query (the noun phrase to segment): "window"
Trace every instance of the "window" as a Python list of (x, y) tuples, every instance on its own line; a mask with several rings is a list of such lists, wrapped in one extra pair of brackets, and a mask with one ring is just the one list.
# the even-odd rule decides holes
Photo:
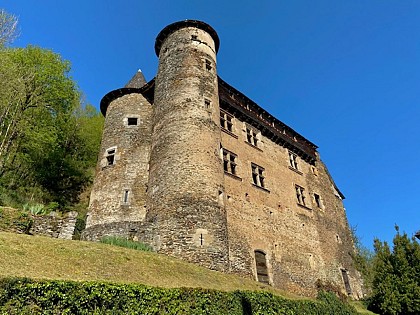
[(123, 192), (123, 196), (122, 200), (123, 204), (128, 204), (129, 202), (129, 190), (124, 190)]
[(269, 284), (268, 268), (267, 267), (266, 254), (263, 252), (259, 250), (255, 250), (254, 252), (255, 258), (257, 277), (258, 281), (264, 283)]
[(223, 111), (221, 111), (220, 114), (220, 124), (222, 128), (230, 132), (233, 132), (233, 121), (234, 117), (231, 115)]
[(197, 35), (191, 35), (191, 40), (197, 40), (198, 39)]
[(299, 204), (303, 206), (306, 206), (305, 201), (306, 198), (305, 197), (304, 188), (300, 187), (302, 186), (295, 185), (296, 195), (298, 203)]
[(258, 145), (258, 141), (257, 134), (252, 128), (246, 127), (247, 138), (247, 142), (252, 145), (257, 147)]
[(116, 148), (114, 147), (115, 148), (110, 148), (106, 150), (106, 156), (107, 164), (108, 166), (113, 165), (115, 164), (115, 160)]
[(236, 169), (237, 163), (236, 165), (237, 156), (233, 153), (224, 149), (223, 150), (223, 164), (224, 170), (225, 172), (236, 176)]
[(341, 269), (342, 276), (346, 291), (349, 296), (350, 294), (351, 296), (352, 292), (349, 279), (348, 272), (346, 269)]
[(212, 65), (210, 60), (206, 59), (205, 62), (205, 68), (207, 71), (211, 71), (212, 69)]
[(314, 199), (316, 204), (318, 208), (322, 208), (323, 204), (322, 206), (322, 201), (320, 195), (314, 193)]
[(209, 99), (205, 99), (204, 101), (205, 109), (210, 109), (211, 101)]
[(137, 126), (138, 124), (138, 118), (136, 117), (128, 117), (127, 120), (127, 125), (130, 126)]
[(265, 172), (264, 168), (261, 167), (255, 164), (251, 164), (252, 174), (253, 183), (257, 186), (264, 188), (265, 188), (265, 179), (264, 172)]
[(300, 169), (298, 167), (298, 159), (297, 155), (292, 152), (289, 151), (289, 157), (290, 167), (296, 170)]

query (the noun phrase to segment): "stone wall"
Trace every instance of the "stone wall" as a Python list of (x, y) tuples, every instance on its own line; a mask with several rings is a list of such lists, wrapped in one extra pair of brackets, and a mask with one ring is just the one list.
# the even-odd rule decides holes
[(157, 42), (162, 44), (159, 50), (159, 68), (156, 80), (154, 100), (152, 143), (149, 173), (147, 221), (155, 227), (155, 239), (154, 248), (159, 252), (178, 257), (216, 270), (228, 270), (228, 252), (225, 208), (218, 198), (223, 194), (223, 171), (219, 154), (220, 141), (218, 88), (216, 68), (216, 54), (215, 39), (200, 26), (196, 27), (185, 25), (169, 32), (163, 31), (158, 37)]
[[(357, 298), (361, 296), (361, 282), (360, 277), (353, 267), (350, 255), (354, 250), (341, 197), (319, 157), (314, 166), (295, 155), (296, 168), (292, 167), (288, 149), (272, 142), (260, 131), (234, 116), (232, 131), (222, 132), (222, 148), (236, 155), (235, 175), (225, 172), (225, 188), (231, 264), (232, 272), (244, 274), (257, 279), (254, 250), (260, 250), (266, 254), (269, 282), (274, 286), (303, 295), (316, 295), (316, 284), (317, 279), (331, 282), (346, 292), (340, 269), (345, 269), (349, 274), (353, 293)], [(264, 169), (264, 187), (260, 187), (253, 182), (251, 163), (257, 165)], [(257, 137), (257, 146), (248, 143), (247, 130), (253, 129)], [(296, 191), (296, 185), (303, 188), (304, 204), (299, 204)], [(318, 197), (318, 204), (315, 198), (315, 193)]]
[(57, 213), (53, 212), (48, 215), (38, 216), (32, 216), (33, 223), (29, 231), (29, 234), (46, 236), (54, 238), (67, 239), (71, 240), (74, 234), (76, 224), (77, 212), (69, 212), (60, 217)]
[(143, 222), (146, 212), (146, 194), (148, 178), (148, 168), (151, 137), (151, 122), (152, 108), (149, 102), (139, 93), (131, 93), (120, 97), (111, 102), (107, 109), (103, 134), (96, 172), (96, 177), (90, 199), (89, 211), (86, 224), (87, 228), (100, 224), (106, 224), (114, 222), (135, 221)]

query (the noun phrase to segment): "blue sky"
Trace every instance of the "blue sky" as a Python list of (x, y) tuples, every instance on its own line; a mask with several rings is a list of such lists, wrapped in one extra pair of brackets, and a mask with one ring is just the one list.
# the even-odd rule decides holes
[(337, 184), (346, 197), (345, 204), (350, 224), (357, 227), (358, 234), (366, 246), (371, 247), (374, 237), (391, 242), (396, 224), (410, 235), (420, 228), (420, 168), (419, 164), (420, 146), (420, 1), (406, 0), (340, 0), (214, 1), (181, 0), (139, 1), (81, 0), (63, 1), (41, 0), (1, 0), (0, 7), (19, 17), (21, 36), (12, 45), (20, 47), (31, 44), (51, 49), (72, 63), (72, 75), (82, 91), (87, 102), (98, 107), (101, 98), (108, 92), (125, 85), (138, 69), (142, 69), (148, 81), (153, 78), (157, 69), (157, 58), (154, 52), (154, 40), (161, 29), (172, 22), (187, 19), (197, 19), (207, 22), (218, 32), (221, 42), (218, 58), (218, 72), (221, 77), (285, 123), (319, 146), (319, 151)]

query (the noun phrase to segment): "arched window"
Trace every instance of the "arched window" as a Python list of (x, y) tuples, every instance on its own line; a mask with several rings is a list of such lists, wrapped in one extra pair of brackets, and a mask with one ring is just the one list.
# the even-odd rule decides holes
[(259, 282), (265, 283), (269, 284), (268, 270), (267, 266), (266, 255), (265, 253), (259, 250), (254, 250), (255, 256), (256, 268), (257, 274), (257, 278)]

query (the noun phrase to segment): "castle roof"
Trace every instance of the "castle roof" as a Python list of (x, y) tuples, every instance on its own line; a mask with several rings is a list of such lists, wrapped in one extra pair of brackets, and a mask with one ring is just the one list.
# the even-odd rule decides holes
[[(314, 164), (316, 160), (316, 152), (317, 146), (308, 140), (290, 127), (285, 124), (266, 111), (253, 101), (220, 78), (218, 76), (219, 88), (219, 92), (220, 108), (230, 112), (243, 121), (257, 128), (262, 134), (276, 143), (296, 153), (303, 159), (309, 163)], [(112, 91), (105, 95), (101, 101), (100, 106), (101, 112), (105, 117), (108, 105), (114, 100), (124, 95), (132, 93), (141, 93), (152, 105), (154, 102), (154, 95), (155, 79), (153, 79), (140, 88), (134, 87), (129, 87), (129, 83), (123, 88)]]
[(144, 76), (141, 70), (139, 69), (136, 73), (131, 79), (125, 86), (125, 88), (140, 88), (146, 84), (146, 81)]

